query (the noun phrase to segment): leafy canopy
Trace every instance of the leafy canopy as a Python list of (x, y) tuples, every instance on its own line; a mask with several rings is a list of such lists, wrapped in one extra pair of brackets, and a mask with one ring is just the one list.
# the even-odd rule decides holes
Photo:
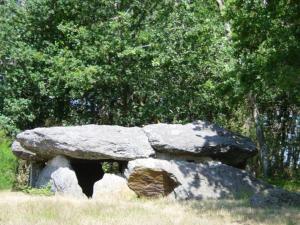
[(8, 1), (0, 7), (0, 58), (2, 62), (0, 72), (3, 76), (0, 88), (0, 108), (1, 116), (19, 129), (49, 125), (96, 123), (101, 124), (138, 125), (153, 122), (183, 122), (198, 119), (214, 120), (226, 105), (217, 93), (224, 80), (223, 71), (229, 68), (225, 63), (230, 61), (223, 21), (216, 3), (202, 0), (194, 1), (157, 0), (137, 1), (103, 0), (99, 1), (89, 0), (85, 1), (75, 0), (27, 0), (23, 8)]

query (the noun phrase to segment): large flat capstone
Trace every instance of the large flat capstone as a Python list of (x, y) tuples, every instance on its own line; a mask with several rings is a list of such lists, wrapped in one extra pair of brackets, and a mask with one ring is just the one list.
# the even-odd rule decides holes
[(14, 141), (11, 146), (13, 154), (17, 157), (24, 160), (33, 161), (43, 161), (43, 158), (39, 158), (36, 153), (34, 153), (28, 150), (21, 146), (21, 145), (18, 141)]
[(232, 166), (243, 167), (247, 159), (255, 155), (257, 151), (255, 144), (248, 138), (237, 134), (213, 124), (201, 121), (194, 122), (183, 125), (179, 124), (155, 124), (144, 126), (143, 129), (146, 133), (149, 139), (150, 144), (156, 150), (158, 158), (169, 159), (192, 160), (195, 161), (202, 157), (207, 157)]
[(21, 145), (22, 147), (31, 152), (36, 154), (36, 157), (50, 159), (58, 155), (65, 155), (73, 158), (88, 159), (104, 159), (127, 160), (131, 160), (139, 158), (146, 158), (154, 154), (154, 151), (150, 145), (147, 137), (142, 129), (137, 127), (126, 127), (102, 125), (86, 125), (82, 126), (61, 127), (39, 128), (25, 131), (17, 135), (17, 140)]

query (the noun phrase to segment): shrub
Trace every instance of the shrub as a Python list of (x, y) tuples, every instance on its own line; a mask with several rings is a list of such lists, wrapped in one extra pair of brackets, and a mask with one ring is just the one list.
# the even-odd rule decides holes
[(17, 162), (16, 158), (12, 153), (10, 148), (10, 144), (11, 144), (10, 140), (5, 137), (4, 133), (0, 131), (0, 181), (0, 190), (3, 189), (9, 189), (12, 187), (15, 180), (15, 174), (17, 166)]
[(55, 192), (51, 191), (51, 185), (52, 184), (48, 183), (49, 184), (44, 187), (40, 188), (36, 188), (28, 187), (22, 190), (25, 193), (32, 195), (49, 196), (53, 196)]
[(120, 167), (118, 162), (103, 162), (102, 165), (102, 169), (104, 172), (105, 173), (111, 173), (118, 174), (120, 171)]
[(17, 166), (16, 173), (15, 181), (13, 186), (13, 190), (18, 191), (22, 191), (28, 188), (29, 184), (30, 167), (30, 163), (27, 161), (19, 159), (17, 162)]
[(300, 192), (300, 183), (299, 179), (288, 179), (279, 177), (275, 177), (267, 180), (268, 182), (272, 184), (280, 187), (289, 191), (296, 192)]

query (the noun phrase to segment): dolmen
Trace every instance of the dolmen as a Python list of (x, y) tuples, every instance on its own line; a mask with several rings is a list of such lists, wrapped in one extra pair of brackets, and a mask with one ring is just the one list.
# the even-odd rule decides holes
[[(195, 199), (199, 200), (206, 199), (241, 198), (248, 196), (254, 196), (253, 203), (264, 202), (261, 197), (257, 201), (259, 194), (274, 188), (250, 175), (244, 170), (248, 159), (257, 154), (256, 146), (250, 139), (213, 124), (201, 120), (186, 124), (167, 124), (163, 123), (147, 125), (142, 127), (125, 127), (109, 125), (91, 125), (60, 127), (38, 128), (25, 131), (17, 135), (16, 139), (12, 146), (13, 153), (19, 158), (31, 162), (30, 185), (34, 187), (41, 188), (50, 185), (52, 192), (79, 197), (93, 197), (120, 191), (125, 188), (133, 192), (140, 197), (166, 197), (181, 200)], [(109, 165), (119, 165), (114, 175), (107, 173), (103, 168), (105, 163)]]

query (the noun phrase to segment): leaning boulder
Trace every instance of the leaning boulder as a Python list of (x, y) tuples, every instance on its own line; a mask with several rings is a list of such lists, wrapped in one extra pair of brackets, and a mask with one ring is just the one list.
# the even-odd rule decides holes
[(255, 155), (257, 151), (255, 144), (250, 139), (227, 130), (216, 125), (201, 121), (196, 121), (196, 122), (183, 125), (179, 124), (156, 124), (148, 125), (142, 128), (147, 134), (150, 143), (157, 153), (157, 158), (168, 159), (173, 159), (188, 160), (198, 162), (204, 158), (216, 160), (226, 164), (238, 167), (243, 167), (247, 159)]
[(51, 191), (56, 193), (78, 197), (83, 197), (85, 196), (82, 191), (81, 187), (79, 186), (77, 178), (75, 173), (72, 169), (69, 162), (65, 157), (61, 156), (57, 156), (48, 162), (46, 166), (41, 172), (35, 185), (36, 187), (41, 188), (47, 187), (49, 184), (51, 187)]
[(196, 163), (191, 163), (183, 161), (178, 161), (172, 160), (170, 161), (158, 159), (137, 159), (129, 162), (125, 174), (128, 179), (128, 186), (139, 196), (169, 196), (179, 200), (194, 199), (210, 199), (233, 198), (238, 198), (250, 195), (270, 187), (270, 186), (256, 179), (244, 171), (218, 162)]
[(57, 155), (65, 155), (73, 158), (86, 159), (104, 159), (129, 160), (148, 157), (154, 154), (154, 151), (150, 145), (147, 137), (141, 128), (135, 127), (127, 128), (129, 127), (100, 125), (86, 125), (84, 126), (62, 127), (40, 128), (25, 131), (17, 135), (17, 141), (26, 149), (47, 159), (53, 158)]

